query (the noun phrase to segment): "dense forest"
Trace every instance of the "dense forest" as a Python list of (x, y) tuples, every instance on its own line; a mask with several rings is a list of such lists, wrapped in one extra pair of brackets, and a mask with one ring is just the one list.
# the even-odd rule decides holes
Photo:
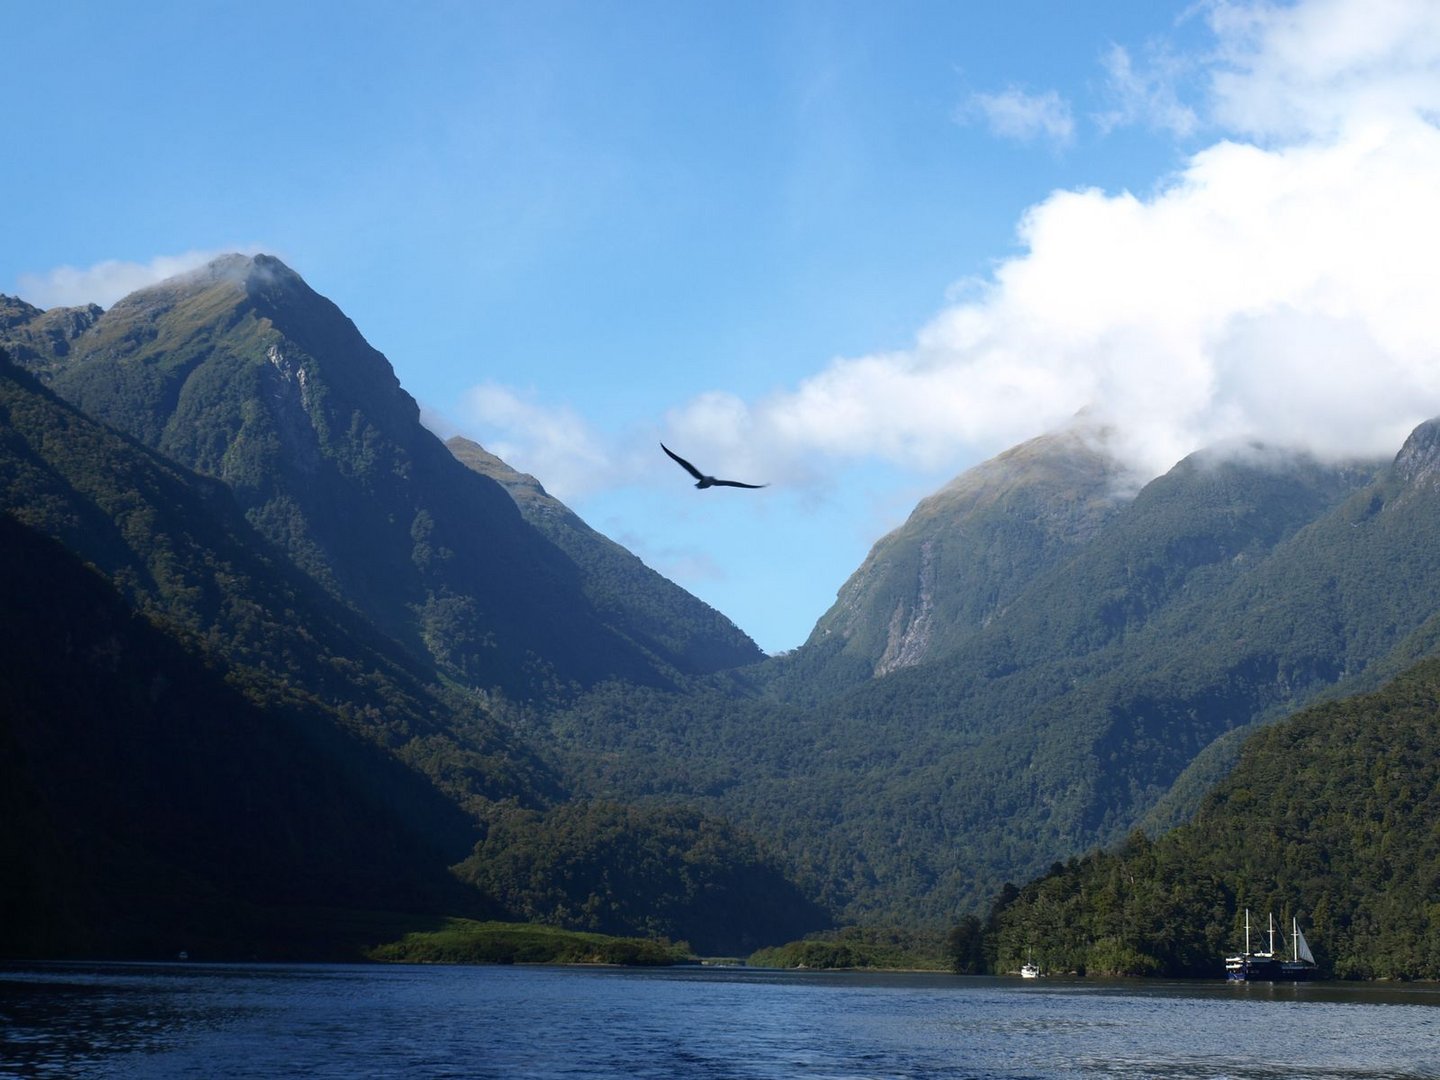
[[(1183, 820), (1233, 761), (1240, 734), (1323, 696), (1372, 688), (1435, 648), (1440, 546), (1417, 542), (1440, 518), (1435, 489), (1412, 481), (1414, 462), (1432, 459), (1433, 425), (1423, 425), (1392, 465), (1337, 466), (1281, 455), (1197, 455), (1148, 485), (1122, 508), (1108, 508), (1095, 538), (1044, 570), (1032, 566), (1008, 605), (939, 657), (869, 678), (857, 654), (832, 634), (792, 654), (675, 692), (605, 683), (546, 715), (550, 755), (583, 792), (610, 799), (684, 797), (756, 831), (769, 830), (796, 876), (846, 921), (898, 925), (946, 925), (961, 911), (982, 912), (1003, 882), (1041, 874), (1051, 863), (1123, 839), (1138, 823)], [(1044, 461), (1042, 447), (1032, 447), (1023, 465)]]
[[(1049, 970), (1125, 974), (1219, 975), (1224, 954), (1241, 951), (1245, 908), (1263, 920), (1272, 912), (1285, 928), (1297, 917), (1324, 973), (1340, 978), (1440, 979), (1440, 833), (1440, 660), (1427, 660), (1373, 693), (1321, 705), (1259, 731), (1248, 740), (1234, 769), (1207, 798), (1193, 821), (1153, 839), (1138, 831), (1117, 849), (1067, 861), (1038, 880), (1003, 894), (987, 928), (984, 949), (995, 970), (1013, 970), (1030, 955)], [(968, 922), (952, 940), (953, 951), (973, 965), (976, 924)]]
[[(354, 327), (289, 281), (260, 305), (246, 288), (275, 286), (274, 268), (260, 264), (252, 281), (222, 268), (117, 305), (121, 336), (101, 313), (63, 320), (8, 300), (4, 319), (29, 372), (0, 352), (0, 508), (16, 550), (60, 551), (71, 561), (15, 556), (16, 586), (52, 590), (50, 603), (7, 597), (5, 632), (17, 642), (0, 656), (0, 778), (11, 801), (0, 906), (10, 914), (0, 952), (155, 955), (186, 939), (196, 955), (291, 955), (290, 941), (320, 956), (373, 944), (374, 918), (338, 918), (338, 908), (559, 918), (589, 902), (629, 912), (606, 920), (619, 933), (648, 933), (656, 923), (634, 878), (590, 884), (551, 911), (518, 913), (457, 872), (492, 824), (501, 832), (520, 810), (543, 814), (572, 797), (566, 782), (511, 725), (526, 723), (527, 707), (510, 707), (504, 690), (523, 686), (539, 700), (572, 692), (596, 663), (642, 682), (683, 679), (686, 665), (714, 663), (704, 635), (734, 658), (759, 654), (730, 624), (654, 574), (641, 583), (662, 595), (606, 617), (586, 598), (585, 572), (522, 520), (504, 489), (466, 468), (420, 427), (390, 378), (360, 383), (361, 400), (342, 401), (337, 388), (357, 378), (345, 354), (328, 358), (334, 386), (275, 363), (292, 343), (273, 324), (299, 295), (309, 322), (343, 338)], [(678, 896), (728, 889), (723, 923), (694, 895), (676, 932), (734, 953), (829, 923), (828, 915), (803, 902), (780, 912), (772, 898), (794, 893), (782, 872), (732, 828), (737, 861), (718, 868), (703, 857), (709, 832), (694, 818), (671, 823), (668, 840), (698, 854), (689, 862), (652, 866), (643, 887)], [(117, 645), (102, 646), (154, 700), (99, 679), (71, 644), (105, 632), (94, 597), (53, 580), (73, 569), (139, 634), (174, 656), (159, 675)], [(480, 689), (463, 680), (480, 670), (453, 650), (458, 641), (505, 637), (519, 625), (541, 626), (550, 653), (519, 653), (501, 679)], [(195, 451), (186, 465), (144, 444), (201, 434), (208, 422), (231, 449), (213, 459)], [(402, 553), (380, 533), (337, 545), (313, 540), (328, 530), (359, 532), (365, 515), (410, 521)], [(36, 379), (82, 391), (129, 434), (97, 421)], [(352, 419), (339, 442), (323, 438), (346, 408), (357, 417), (388, 409), (368, 434)], [(299, 504), (265, 454), (280, 454), (315, 507)], [(205, 401), (212, 412), (177, 423), (146, 420), (161, 406), (182, 412)], [(236, 752), (231, 714), (246, 716), (254, 753)], [(125, 737), (149, 724), (176, 731), (156, 743)], [(436, 469), (454, 485), (436, 493), (413, 477)], [(525, 892), (493, 871), (485, 879), (511, 899)], [(190, 821), (183, 843), (155, 823)], [(285, 440), (314, 443), (309, 454), (283, 455)], [(476, 531), (455, 515), (466, 508), (487, 521)], [(64, 335), (95, 330), (86, 353)], [(197, 684), (216, 697), (155, 690)], [(445, 569), (464, 554), (471, 544), (466, 576)], [(458, 638), (442, 628), (450, 617), (467, 624)], [(352, 928), (332, 941), (317, 923)], [(218, 342), (213, 317), (238, 335)], [(341, 583), (369, 576), (368, 588), (351, 592)], [(419, 620), (399, 627), (392, 617), (401, 609)], [(367, 493), (325, 507), (345, 489)], [(83, 371), (110, 367), (109, 383)], [(307, 461), (330, 477), (303, 475)], [(197, 717), (185, 729), (176, 708)]]
[[(956, 478), (877, 545), (800, 650), (767, 659), (737, 627), (589, 527), (530, 478), (465, 439), (444, 444), (421, 425), (417, 405), (348, 318), (274, 258), (233, 256), (101, 308), (42, 310), (0, 297), (0, 518), (10, 559), (0, 671), (1, 912), (8, 917), (0, 950), (52, 955), (107, 936), (113, 953), (165, 950), (184, 924), (217, 955), (279, 954), (323, 925), (348, 927), (330, 953), (376, 945), (370, 926), (403, 932), (441, 916), (517, 919), (618, 936), (650, 935), (732, 957), (795, 939), (810, 959), (898, 955), (894, 941), (932, 940), (958, 923), (955, 952), (967, 967), (1006, 965), (1023, 946), (1071, 969), (1204, 972), (1233, 936), (1236, 905), (1300, 911), (1331, 971), (1344, 974), (1432, 971), (1363, 933), (1371, 908), (1320, 897), (1324, 863), (1298, 884), (1240, 872), (1221, 858), (1170, 858), (1166, 825), (1249, 806), (1226, 795), (1296, 709), (1379, 688), (1440, 647), (1440, 423), (1421, 424), (1392, 461), (1334, 463), (1248, 444), (1199, 452), (1143, 485), (1110, 456), (1106, 433), (1078, 426), (1030, 441)], [(1059, 912), (1089, 869), (1122, 867), (1089, 931), (1038, 936), (1032, 893)], [(1394, 794), (1383, 837), (1426, 827), (1419, 789)], [(1304, 806), (1275, 818), (1316, 829), (1331, 819)], [(1332, 747), (1359, 769), (1366, 739)], [(1423, 923), (1390, 906), (1377, 927)], [(1419, 879), (1386, 903), (1422, 903)], [(1168, 910), (1193, 892), (1210, 907)], [(1078, 857), (1123, 843), (1120, 855)]]

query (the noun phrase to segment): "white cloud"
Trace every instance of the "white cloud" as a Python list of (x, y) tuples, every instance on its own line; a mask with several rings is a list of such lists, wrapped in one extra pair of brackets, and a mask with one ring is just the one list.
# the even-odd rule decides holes
[[(1024, 253), (1002, 262), (984, 282), (971, 282), (900, 351), (837, 359), (798, 384), (754, 401), (714, 391), (671, 410), (666, 429), (686, 432), (685, 449), (706, 466), (793, 485), (816, 482), (835, 461), (883, 460), (917, 471), (959, 466), (1066, 423), (1080, 411), (1116, 427), (1119, 448), (1150, 475), (1205, 445), (1254, 438), (1335, 456), (1392, 454), (1415, 423), (1440, 413), (1440, 281), (1433, 258), (1440, 244), (1440, 21), (1432, 5), (1398, 0), (1315, 0), (1291, 6), (1218, 2), (1204, 8), (1214, 31), (1210, 110), (1198, 120), (1235, 134), (1195, 153), (1160, 188), (1143, 196), (1094, 190), (1058, 191), (1029, 210), (1017, 226)], [(526, 467), (548, 477), (567, 476), (567, 453), (604, 458), (572, 413), (545, 414), (491, 405), (489, 412), (531, 441)], [(1017, 94), (1010, 99), (1015, 132), (1070, 137), (1055, 100)], [(1132, 98), (1151, 111), (1181, 107), (1161, 75), (1138, 76), (1112, 56), (1109, 70), (1131, 80)], [(558, 454), (538, 448), (549, 438), (567, 449)], [(1177, 110), (1168, 129), (1189, 130)], [(628, 475), (612, 462), (611, 479)]]
[(64, 266), (42, 273), (20, 275), (18, 282), (19, 292), (23, 298), (39, 307), (78, 306), (93, 303), (106, 308), (130, 293), (176, 275), (196, 269), (223, 254), (235, 252), (254, 254), (259, 248), (252, 246), (213, 251), (192, 251), (177, 255), (160, 255), (145, 263), (107, 260), (84, 269)]
[(473, 426), (485, 433), (476, 440), (511, 466), (541, 478), (548, 492), (563, 500), (615, 481), (618, 465), (604, 438), (593, 430), (577, 412), (567, 407), (550, 407), (527, 400), (514, 391), (491, 382), (471, 387), (462, 401), (462, 420), (455, 426), (463, 431)]
[(1368, 123), (1400, 114), (1440, 115), (1440, 14), (1433, 0), (1311, 0), (1301, 4), (1248, 3), (1218, 0), (1209, 7), (1209, 20), (1221, 47), (1212, 83), (1214, 118), (1230, 129), (1254, 137), (1284, 139), (1333, 135), (1347, 125)]
[[(1129, 454), (1149, 472), (1161, 471), (1190, 450), (1222, 440), (1254, 436), (1336, 455), (1392, 453), (1413, 424), (1440, 411), (1440, 316), (1433, 256), (1440, 244), (1440, 133), (1434, 122), (1440, 90), (1440, 19), (1428, 4), (1321, 1), (1292, 7), (1216, 3), (1209, 12), (1220, 45), (1213, 117), (1250, 134), (1287, 137), (1259, 144), (1223, 140), (1194, 155), (1162, 189), (1147, 197), (1091, 191), (1057, 192), (1028, 212), (1018, 228), (1026, 252), (1001, 264), (987, 284), (937, 315), (906, 351), (840, 360), (787, 392), (750, 405), (731, 401), (723, 411), (743, 421), (747, 441), (843, 456), (878, 456), (919, 468), (1000, 448), (1064, 422), (1082, 408), (1117, 425)], [(1136, 90), (1152, 104), (1166, 100), (1159, 79)], [(710, 402), (700, 401), (689, 412), (723, 419)]]
[(1153, 129), (1170, 132), (1179, 137), (1189, 137), (1201, 123), (1195, 111), (1180, 100), (1178, 87), (1184, 80), (1190, 65), (1183, 59), (1163, 50), (1152, 50), (1145, 63), (1137, 67), (1127, 49), (1115, 44), (1101, 61), (1107, 75), (1107, 89), (1114, 104), (1111, 109), (1094, 118), (1103, 133), (1127, 125), (1142, 124)]
[(1432, 254), (1440, 243), (1440, 133), (1430, 124), (1399, 119), (1333, 142), (1274, 150), (1223, 142), (1195, 156), (1170, 186), (1150, 199), (1092, 191), (1057, 193), (1027, 213), (1020, 230), (1027, 252), (1001, 265), (986, 291), (939, 314), (904, 352), (836, 361), (806, 383), (747, 410), (746, 423), (769, 441), (812, 447), (834, 455), (877, 455), (923, 468), (969, 447), (991, 452), (1065, 421), (1083, 407), (1116, 424), (1137, 464), (1158, 472), (1192, 449), (1223, 439), (1256, 436), (1336, 454), (1392, 452), (1411, 425), (1440, 410), (1440, 316)]
[(1053, 90), (1034, 95), (1018, 88), (1012, 87), (1003, 91), (992, 93), (977, 93), (971, 96), (967, 109), (962, 110), (962, 120), (973, 114), (982, 117), (993, 134), (1020, 142), (1045, 141), (1058, 148), (1069, 146), (1074, 138), (1074, 121), (1070, 105)]

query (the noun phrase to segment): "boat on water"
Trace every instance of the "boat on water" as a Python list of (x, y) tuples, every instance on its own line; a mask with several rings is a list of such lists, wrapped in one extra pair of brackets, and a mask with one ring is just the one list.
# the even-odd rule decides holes
[(1021, 966), (1020, 973), (1023, 978), (1032, 979), (1039, 978), (1041, 974), (1040, 969), (1033, 961), (1028, 961)]
[(1247, 908), (1245, 915), (1245, 951), (1239, 955), (1227, 957), (1225, 961), (1227, 979), (1231, 981), (1301, 981), (1315, 978), (1317, 965), (1296, 919), (1292, 919), (1292, 929), (1289, 960), (1276, 952), (1275, 944), (1276, 930), (1273, 914), (1269, 915), (1268, 951), (1252, 951), (1250, 946), (1251, 936), (1250, 913)]

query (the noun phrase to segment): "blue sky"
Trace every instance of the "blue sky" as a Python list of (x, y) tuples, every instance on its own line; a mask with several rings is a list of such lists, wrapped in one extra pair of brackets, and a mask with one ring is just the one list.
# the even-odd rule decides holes
[[(1116, 447), (1149, 476), (1206, 443), (1253, 435), (1334, 455), (1392, 452), (1411, 425), (1440, 411), (1440, 328), (1432, 254), (1440, 245), (1440, 13), (1423, 0), (1316, 0), (1299, 4), (1114, 2), (416, 3), (57, 3), (11, 6), (0, 89), (8, 105), (0, 289), (42, 305), (113, 301), (129, 289), (227, 250), (273, 252), (339, 305), (391, 362), (437, 432), (470, 436), (537, 477), (590, 522), (732, 618), (770, 652), (797, 646), (875, 541), (927, 494), (972, 464), (1086, 410), (1118, 427)], [(696, 491), (658, 449), (660, 439), (713, 473), (772, 484), (762, 492)]]

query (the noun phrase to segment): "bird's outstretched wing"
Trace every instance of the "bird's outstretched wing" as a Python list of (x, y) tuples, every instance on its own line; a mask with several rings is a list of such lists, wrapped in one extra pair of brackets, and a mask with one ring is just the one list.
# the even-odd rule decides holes
[(699, 482), (705, 479), (704, 475), (690, 463), (672, 451), (661, 442), (662, 449), (667, 455), (681, 466)]
[(662, 450), (672, 459), (684, 468), (696, 481), (696, 487), (702, 489), (717, 486), (728, 486), (740, 488), (756, 489), (768, 486), (763, 484), (749, 484), (736, 481), (719, 479), (715, 477), (704, 474), (694, 466), (661, 443)]

